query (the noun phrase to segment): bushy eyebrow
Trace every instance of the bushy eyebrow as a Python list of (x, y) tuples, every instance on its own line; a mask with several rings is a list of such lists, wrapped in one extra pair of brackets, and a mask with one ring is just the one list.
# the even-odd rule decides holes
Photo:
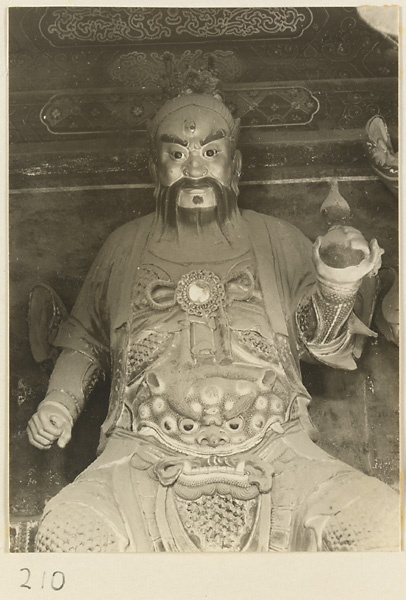
[(183, 140), (174, 134), (162, 134), (161, 138), (160, 138), (162, 142), (173, 143), (175, 143), (185, 147), (187, 147), (188, 142), (184, 140)]
[(203, 146), (213, 141), (225, 138), (226, 137), (226, 133), (222, 128), (214, 133), (209, 134), (205, 139), (200, 142), (202, 147)]

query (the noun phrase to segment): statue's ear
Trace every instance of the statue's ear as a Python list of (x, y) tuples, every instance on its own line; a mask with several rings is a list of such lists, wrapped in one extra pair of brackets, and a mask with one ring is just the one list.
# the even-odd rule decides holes
[(152, 157), (150, 157), (149, 162), (149, 170), (154, 184), (157, 186), (159, 182), (157, 167), (156, 163)]
[(234, 118), (234, 124), (232, 134), (233, 139), (234, 137), (235, 145), (236, 143), (237, 145), (240, 132), (240, 118), (236, 118), (235, 120)]
[(234, 173), (236, 173), (238, 177), (240, 176), (242, 169), (242, 156), (240, 150), (236, 150), (234, 154), (233, 162), (234, 166)]
[(241, 173), (242, 163), (242, 158), (240, 150), (235, 150), (233, 161), (233, 173), (231, 182), (231, 186), (237, 197), (239, 193), (239, 188), (238, 186)]

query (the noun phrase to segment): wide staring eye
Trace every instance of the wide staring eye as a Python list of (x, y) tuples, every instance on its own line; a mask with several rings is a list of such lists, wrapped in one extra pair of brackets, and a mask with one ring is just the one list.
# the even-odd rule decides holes
[(205, 157), (211, 158), (217, 155), (218, 151), (215, 149), (209, 149), (205, 151), (204, 154)]
[(185, 153), (179, 150), (178, 150), (171, 152), (171, 157), (175, 160), (182, 160), (187, 157), (186, 156)]

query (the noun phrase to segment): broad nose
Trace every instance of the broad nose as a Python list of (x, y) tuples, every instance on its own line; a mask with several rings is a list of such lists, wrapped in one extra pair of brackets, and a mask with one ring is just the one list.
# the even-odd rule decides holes
[(195, 178), (199, 178), (207, 176), (208, 170), (206, 166), (202, 157), (198, 154), (190, 153), (189, 157), (183, 167), (183, 173), (186, 177)]
[(197, 438), (197, 444), (204, 446), (209, 446), (214, 448), (225, 444), (229, 443), (230, 439), (227, 433), (223, 428), (216, 426), (212, 425), (212, 426), (207, 427), (200, 432)]

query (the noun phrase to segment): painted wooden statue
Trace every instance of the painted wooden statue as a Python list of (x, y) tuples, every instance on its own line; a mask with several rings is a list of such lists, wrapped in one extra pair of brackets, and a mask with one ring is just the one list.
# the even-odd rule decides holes
[(374, 239), (369, 246), (357, 229), (338, 227), (312, 245), (296, 227), (275, 218), (237, 208), (241, 155), (236, 148), (239, 125), (213, 89), (210, 93), (197, 93), (189, 87), (161, 107), (151, 124), (151, 171), (155, 184), (156, 212), (126, 224), (111, 235), (96, 258), (69, 318), (61, 326), (54, 344), (62, 350), (50, 380), (47, 394), (27, 427), (32, 445), (46, 450), (55, 442), (62, 448), (69, 442), (73, 425), (81, 413), (93, 382), (103, 370), (111, 375), (110, 409), (102, 428), (99, 458), (46, 505), (36, 542), (38, 552), (132, 552), (397, 550), (399, 545), (398, 496), (392, 489), (328, 455), (311, 441), (312, 426), (306, 409), (311, 398), (300, 379), (299, 359), (309, 355), (332, 367), (356, 369), (353, 353), (355, 335), (372, 333), (355, 315), (353, 308), (362, 279), (375, 276), (380, 266), (382, 251)]

